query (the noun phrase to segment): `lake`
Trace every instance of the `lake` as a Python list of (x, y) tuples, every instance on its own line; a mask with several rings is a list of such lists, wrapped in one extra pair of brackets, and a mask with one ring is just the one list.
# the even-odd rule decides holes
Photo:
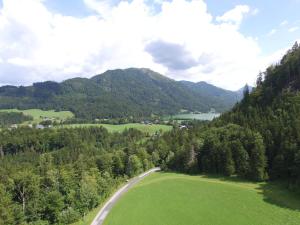
[(206, 120), (210, 121), (220, 116), (220, 113), (201, 113), (197, 114), (191, 113), (187, 113), (189, 114), (178, 114), (173, 116), (169, 116), (170, 119), (183, 120), (194, 120), (192, 119), (201, 120)]

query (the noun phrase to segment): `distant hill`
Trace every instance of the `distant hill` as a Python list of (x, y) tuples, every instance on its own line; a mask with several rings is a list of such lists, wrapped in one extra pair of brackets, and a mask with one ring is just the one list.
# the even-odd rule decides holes
[(131, 68), (123, 70), (119, 69), (106, 71), (105, 73), (95, 76), (90, 79), (84, 78), (73, 78), (60, 83), (49, 81), (45, 82), (35, 83), (31, 86), (25, 87), (6, 86), (0, 87), (0, 109), (13, 108), (25, 109), (32, 108), (66, 110), (70, 110), (79, 118), (93, 119), (96, 118), (116, 118), (132, 116), (137, 117), (148, 116), (152, 114), (174, 114), (182, 110), (206, 112), (213, 108), (220, 113), (229, 110), (235, 103), (241, 99), (240, 95), (236, 92), (225, 90), (203, 82), (195, 83), (184, 81), (175, 81), (148, 69), (143, 69)]
[(247, 86), (250, 93), (255, 89), (253, 87), (248, 85), (247, 83), (246, 85), (235, 92), (238, 96), (238, 99), (242, 99), (244, 95), (245, 88), (247, 88)]

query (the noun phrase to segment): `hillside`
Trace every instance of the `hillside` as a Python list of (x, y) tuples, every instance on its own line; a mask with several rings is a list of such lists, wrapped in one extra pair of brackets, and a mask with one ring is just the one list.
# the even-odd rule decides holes
[(203, 82), (196, 83), (172, 80), (148, 69), (141, 69), (132, 68), (123, 70), (111, 70), (99, 75), (95, 76), (90, 79), (84, 78), (75, 78), (59, 83), (49, 81), (40, 83), (34, 83), (33, 86), (24, 87), (6, 86), (0, 87), (0, 109), (13, 108), (25, 109), (34, 108), (64, 110), (70, 110), (79, 118), (85, 118), (90, 119), (108, 117), (124, 117), (133, 116), (137, 117), (148, 116), (152, 114), (173, 114), (178, 112), (182, 109), (193, 111), (207, 112), (213, 107), (219, 112), (223, 112), (228, 110), (240, 99), (237, 93), (225, 90)]
[(257, 85), (251, 92), (246, 88), (244, 92), (244, 97), (242, 101), (234, 106), (232, 110), (222, 115), (209, 124), (193, 123), (186, 136), (181, 130), (176, 130), (164, 135), (163, 140), (158, 141), (154, 147), (150, 146), (151, 150), (158, 149), (164, 157), (160, 164), (173, 170), (191, 173), (200, 173), (219, 174), (225, 176), (230, 176), (234, 175), (255, 181), (270, 180), (283, 180), (291, 190), (299, 190), (300, 184), (300, 70), (300, 46), (296, 45), (289, 51), (278, 64), (270, 66), (266, 71), (258, 76)]
[(266, 168), (269, 176), (272, 180), (283, 179), (289, 181), (290, 187), (299, 186), (300, 184), (300, 100), (300, 47), (297, 43), (287, 53), (277, 65), (270, 66), (267, 70), (258, 77), (257, 82), (257, 87), (250, 93), (245, 93), (245, 97), (239, 104), (234, 107), (232, 111), (223, 115), (219, 120), (215, 121), (217, 125), (229, 123), (234, 123), (244, 127), (248, 127), (255, 131), (259, 132), (263, 137), (266, 153), (268, 163)]

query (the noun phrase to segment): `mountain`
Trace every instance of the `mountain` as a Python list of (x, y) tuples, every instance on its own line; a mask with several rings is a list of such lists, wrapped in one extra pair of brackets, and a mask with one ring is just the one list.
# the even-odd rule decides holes
[[(230, 91), (222, 89), (202, 81), (202, 82), (195, 83), (187, 81), (180, 81), (181, 84), (188, 90), (192, 93), (195, 98), (208, 99), (210, 100), (206, 103), (208, 108), (223, 109), (228, 109), (228, 106), (232, 106), (232, 104), (237, 102), (242, 99), (243, 96), (241, 95), (237, 92)], [(219, 112), (223, 112), (225, 110), (219, 110)]]
[(69, 110), (75, 113), (78, 118), (86, 118), (90, 119), (108, 117), (124, 117), (133, 116), (137, 117), (148, 116), (152, 114), (172, 114), (177, 113), (182, 109), (193, 111), (207, 112), (212, 108), (219, 112), (223, 112), (229, 110), (240, 98), (236, 92), (228, 91), (203, 82), (195, 83), (184, 81), (175, 81), (148, 69), (129, 68), (125, 69), (110, 70), (89, 79), (85, 78), (73, 78), (60, 83), (49, 81), (45, 82), (35, 83), (31, 86), (25, 87), (6, 86), (0, 87), (0, 108), (19, 108), (21, 109), (34, 108), (64, 110)]

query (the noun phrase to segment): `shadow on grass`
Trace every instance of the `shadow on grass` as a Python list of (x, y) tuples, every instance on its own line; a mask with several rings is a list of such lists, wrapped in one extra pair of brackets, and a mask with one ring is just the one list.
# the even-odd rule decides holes
[[(261, 182), (259, 183), (240, 178), (240, 177), (235, 176), (229, 177), (225, 177), (220, 175), (208, 174), (187, 174), (185, 175), (194, 176), (201, 176), (208, 179), (217, 179), (221, 181), (228, 182), (235, 182), (249, 184), (255, 184), (258, 186), (257, 189), (259, 194), (263, 195), (263, 200), (269, 204), (275, 205), (275, 206), (287, 209), (298, 211), (300, 212), (300, 192), (295, 192), (288, 190), (287, 186), (285, 183), (281, 182)], [(181, 174), (183, 173), (173, 172), (172, 173)], [(160, 172), (163, 173), (165, 172)]]
[(289, 190), (287, 188), (283, 183), (275, 183), (269, 182), (271, 183), (264, 183), (260, 184), (258, 189), (260, 194), (262, 194), (265, 202), (278, 206), (282, 208), (299, 211), (300, 213), (300, 194)]

